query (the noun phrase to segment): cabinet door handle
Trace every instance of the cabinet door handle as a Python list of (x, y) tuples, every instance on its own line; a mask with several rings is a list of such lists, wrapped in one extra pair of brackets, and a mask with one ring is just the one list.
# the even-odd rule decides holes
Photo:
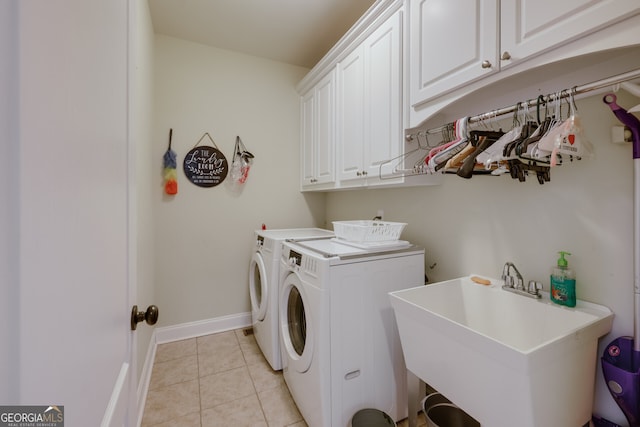
[(357, 171), (356, 175), (358, 176), (362, 176), (362, 173), (359, 171)]
[(510, 60), (511, 58), (511, 56), (509, 52), (508, 51), (504, 51), (501, 57), (501, 60)]
[(492, 66), (491, 62), (487, 60), (485, 60), (481, 63), (481, 67), (484, 69), (491, 68)]

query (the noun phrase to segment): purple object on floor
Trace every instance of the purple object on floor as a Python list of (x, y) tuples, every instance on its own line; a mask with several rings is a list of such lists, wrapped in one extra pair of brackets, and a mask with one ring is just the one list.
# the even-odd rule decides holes
[(593, 425), (595, 427), (622, 427), (622, 426), (600, 417), (596, 415), (593, 415), (592, 419)]
[(610, 392), (616, 402), (623, 412), (629, 423), (630, 427), (636, 427), (640, 426), (640, 370), (638, 369), (640, 364), (640, 352), (633, 350), (633, 337), (619, 337), (612, 341), (605, 349), (601, 359), (603, 374)]

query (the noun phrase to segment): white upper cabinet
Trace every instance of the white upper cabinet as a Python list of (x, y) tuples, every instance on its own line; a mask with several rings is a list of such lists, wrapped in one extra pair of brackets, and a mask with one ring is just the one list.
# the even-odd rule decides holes
[(504, 57), (501, 66), (505, 68), (522, 60), (578, 38), (583, 35), (597, 30), (640, 11), (640, 0), (602, 0), (598, 1), (588, 0), (501, 0), (501, 52)]
[(365, 132), (364, 169), (367, 173), (367, 177), (370, 183), (373, 176), (378, 177), (380, 164), (399, 155), (402, 149), (404, 140), (403, 128), (402, 93), (403, 82), (402, 75), (402, 30), (403, 10), (399, 10), (365, 41), (364, 45), (365, 51)]
[(360, 185), (370, 185), (380, 183), (379, 176), (380, 164), (399, 155), (403, 146), (402, 105), (402, 30), (403, 11), (401, 8), (388, 18), (338, 64), (337, 119), (338, 179), (341, 187)]
[(305, 94), (301, 97), (301, 136), (302, 140), (301, 149), (301, 181), (302, 188), (319, 187), (328, 188), (332, 187), (335, 179), (335, 72), (332, 70)]
[(416, 108), (448, 92), (489, 76), (544, 53), (581, 38), (640, 12), (640, 1), (636, 0), (460, 0), (410, 0), (410, 107)]
[(410, 12), (410, 71), (411, 105), (426, 101), (447, 91), (499, 70), (498, 47), (498, 11), (497, 0), (412, 0)]
[(338, 116), (337, 120), (338, 161), (338, 179), (341, 181), (364, 178), (363, 155), (365, 145), (364, 138), (365, 94), (363, 46), (359, 46), (338, 65), (338, 83), (339, 87), (337, 98)]

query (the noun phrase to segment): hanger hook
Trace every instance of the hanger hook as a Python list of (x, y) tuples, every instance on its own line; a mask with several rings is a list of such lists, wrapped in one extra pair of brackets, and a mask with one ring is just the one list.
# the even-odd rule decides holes
[(536, 110), (536, 116), (538, 124), (542, 123), (541, 119), (540, 118), (540, 107), (541, 105), (545, 105), (545, 110), (546, 108), (546, 102), (544, 96), (545, 95), (540, 94), (537, 99)]
[(560, 94), (561, 100), (564, 100), (568, 107), (567, 118), (569, 117), (571, 108), (572, 107), (571, 102), (571, 98), (572, 96), (570, 91), (566, 89), (561, 89)]
[(577, 86), (573, 86), (570, 90), (569, 96), (570, 102), (570, 106), (573, 110), (573, 112), (576, 112), (577, 111), (577, 107), (575, 103), (575, 97), (577, 93)]
[(517, 117), (519, 106), (519, 102), (517, 102), (515, 107), (512, 120), (512, 127), (514, 128), (518, 126), (519, 126), (518, 118)]

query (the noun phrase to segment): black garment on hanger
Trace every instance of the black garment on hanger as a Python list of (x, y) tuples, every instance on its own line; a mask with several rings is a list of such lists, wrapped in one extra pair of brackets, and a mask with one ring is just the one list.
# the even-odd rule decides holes
[(459, 176), (468, 179), (473, 176), (477, 156), (484, 151), (505, 134), (501, 131), (470, 131), (470, 140), (472, 145), (476, 147), (474, 151), (464, 159), (462, 166), (458, 169), (457, 174)]

